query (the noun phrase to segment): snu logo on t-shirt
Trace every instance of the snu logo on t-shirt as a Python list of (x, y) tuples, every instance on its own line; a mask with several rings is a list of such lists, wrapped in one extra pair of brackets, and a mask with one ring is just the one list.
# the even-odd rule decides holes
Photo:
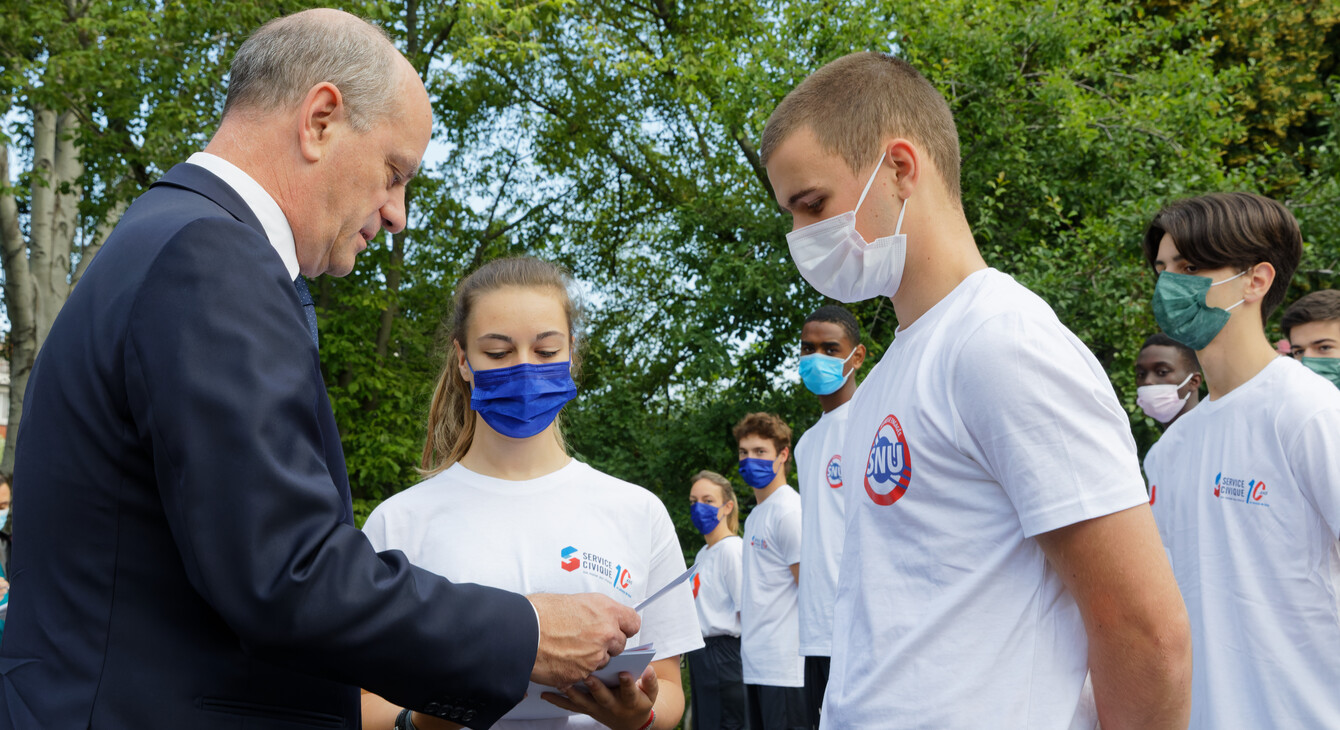
[(827, 483), (830, 488), (836, 489), (842, 487), (841, 468), (841, 459), (840, 455), (833, 455), (827, 465), (825, 474)]
[(875, 504), (883, 506), (892, 505), (905, 494), (911, 478), (910, 451), (899, 422), (891, 413), (882, 421), (873, 439), (865, 471), (864, 487), (869, 497)]

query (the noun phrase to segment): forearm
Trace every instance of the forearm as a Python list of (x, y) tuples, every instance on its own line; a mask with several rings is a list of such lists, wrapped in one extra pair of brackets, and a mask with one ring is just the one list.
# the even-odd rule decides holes
[(664, 679), (658, 679), (659, 689), (657, 699), (654, 705), (655, 719), (652, 730), (673, 730), (679, 725), (684, 713), (684, 696), (681, 684), (676, 681), (671, 681)]
[(1187, 727), (1190, 715), (1191, 648), (1183, 633), (1174, 628), (1162, 631), (1152, 627), (1145, 631), (1090, 630), (1089, 666), (1100, 723), (1104, 730), (1121, 730), (1132, 727), (1146, 730), (1173, 729), (1182, 730)]

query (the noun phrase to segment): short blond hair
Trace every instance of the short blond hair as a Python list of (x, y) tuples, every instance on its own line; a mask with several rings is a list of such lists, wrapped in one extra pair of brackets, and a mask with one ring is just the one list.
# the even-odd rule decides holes
[(838, 58), (813, 73), (788, 94), (768, 118), (762, 138), (760, 156), (764, 166), (778, 146), (796, 130), (807, 127), (813, 131), (825, 151), (840, 156), (854, 173), (869, 175), (882, 140), (891, 136), (907, 138), (923, 148), (939, 171), (952, 201), (960, 202), (960, 150), (956, 126), (946, 98), (906, 61), (882, 53), (860, 52)]

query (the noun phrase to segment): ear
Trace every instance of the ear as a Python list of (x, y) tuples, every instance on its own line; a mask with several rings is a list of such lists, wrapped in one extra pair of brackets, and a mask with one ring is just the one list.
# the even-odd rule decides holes
[(789, 447), (782, 449), (779, 453), (778, 458), (783, 460), (783, 463), (789, 463), (790, 457), (790, 452)]
[(862, 344), (858, 344), (854, 349), (851, 357), (851, 361), (854, 371), (859, 371), (863, 364), (867, 353), (866, 347)]
[(1243, 296), (1246, 301), (1253, 303), (1261, 301), (1269, 291), (1276, 275), (1273, 265), (1267, 262), (1261, 262), (1252, 267), (1245, 277), (1247, 281)]
[(910, 197), (917, 186), (922, 169), (921, 153), (912, 142), (904, 138), (895, 138), (885, 143), (883, 164), (893, 168), (895, 172), (895, 180), (894, 189), (901, 201)]
[(320, 82), (310, 89), (300, 106), (299, 131), (299, 142), (302, 155), (309, 162), (318, 162), (327, 151), (335, 128), (346, 121), (346, 115), (341, 93), (335, 85), (328, 82)]
[(458, 369), (463, 380), (467, 383), (472, 385), (472, 378), (473, 374), (470, 369), (465, 355), (465, 351), (456, 340), (452, 341), (454, 354), (456, 355), (457, 365)]

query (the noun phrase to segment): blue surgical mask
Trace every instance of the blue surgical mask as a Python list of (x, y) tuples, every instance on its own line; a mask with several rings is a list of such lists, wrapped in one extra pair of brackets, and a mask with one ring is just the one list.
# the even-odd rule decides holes
[(576, 394), (576, 386), (572, 379), (570, 361), (542, 364), (524, 363), (508, 367), (476, 371), (470, 367), (474, 380), (470, 403), (472, 409), (480, 414), (488, 425), (502, 435), (519, 439), (531, 437), (545, 430), (554, 420), (559, 412)]
[(0, 509), (0, 527), (3, 527), (8, 519), (9, 508), (4, 509)]
[(739, 472), (746, 483), (752, 488), (759, 489), (766, 487), (772, 482), (776, 475), (774, 461), (765, 459), (747, 458), (739, 460)]
[(807, 388), (816, 395), (829, 395), (839, 390), (854, 373), (854, 369), (849, 373), (844, 373), (844, 365), (856, 353), (854, 348), (845, 360), (819, 353), (802, 356), (799, 361), (799, 370), (801, 378)]
[(694, 526), (701, 534), (706, 535), (712, 532), (720, 523), (718, 507), (701, 502), (691, 504), (690, 513), (691, 521)]

